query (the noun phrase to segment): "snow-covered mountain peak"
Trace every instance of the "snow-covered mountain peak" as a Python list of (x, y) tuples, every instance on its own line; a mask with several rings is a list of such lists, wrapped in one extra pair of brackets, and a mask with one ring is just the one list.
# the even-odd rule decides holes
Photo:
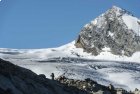
[(115, 16), (118, 16), (126, 14), (133, 16), (133, 14), (126, 10), (122, 8), (116, 6), (112, 6), (112, 8), (111, 8), (106, 12), (109, 13), (107, 12), (111, 12), (115, 14), (117, 15)]
[(98, 27), (99, 28), (103, 26), (103, 24), (107, 24), (107, 20), (111, 22), (112, 21), (113, 22), (115, 20), (121, 20), (122, 24), (124, 22), (128, 28), (133, 26), (127, 25), (127, 21), (126, 23), (125, 19), (123, 19), (123, 16), (129, 16), (128, 20), (132, 20), (132, 19), (136, 21), (138, 23), (132, 24), (134, 25), (140, 23), (140, 20), (138, 18), (134, 17), (132, 13), (122, 8), (115, 6), (113, 6), (113, 7), (107, 10), (107, 11), (96, 18), (89, 23), (84, 26), (84, 27), (91, 28), (91, 24), (93, 27), (93, 25)]
[(107, 11), (108, 12), (109, 11), (118, 15), (122, 15), (120, 14), (124, 13), (125, 10), (119, 7), (115, 6), (112, 7), (112, 8)]
[(110, 52), (113, 54), (117, 55), (132, 56), (132, 54), (138, 51), (140, 51), (140, 20), (132, 15), (130, 12), (124, 9), (114, 6), (108, 10), (104, 13), (99, 16), (89, 23), (84, 26), (80, 33), (75, 45), (76, 45), (77, 48), (83, 48), (85, 52), (91, 53), (94, 55), (98, 55), (102, 52), (104, 48), (110, 48)]
[(112, 22), (114, 18), (115, 19), (120, 19), (122, 22), (122, 24), (125, 24), (128, 29), (131, 30), (132, 30), (132, 32), (136, 34), (138, 36), (140, 36), (140, 18), (139, 20), (136, 16), (135, 18), (132, 13), (126, 10), (116, 6), (113, 6), (113, 7), (108, 10), (108, 11), (103, 14), (102, 15), (100, 18), (101, 20), (101, 17), (108, 16), (108, 17)]
[(123, 22), (121, 23), (124, 23), (129, 30), (133, 30), (131, 31), (134, 32), (136, 34), (138, 35), (136, 36), (140, 36), (140, 29), (139, 31), (140, 25), (140, 18), (139, 20), (136, 16), (135, 18), (132, 13), (126, 10), (116, 6), (114, 6), (106, 12), (105, 13), (104, 15), (106, 15), (110, 17), (111, 20), (113, 17), (113, 16), (117, 18), (115, 19), (119, 19)]

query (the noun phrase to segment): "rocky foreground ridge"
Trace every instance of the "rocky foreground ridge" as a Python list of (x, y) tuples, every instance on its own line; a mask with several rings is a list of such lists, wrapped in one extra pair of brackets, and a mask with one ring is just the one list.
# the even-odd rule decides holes
[(38, 75), (29, 70), (15, 65), (7, 61), (0, 59), (0, 94), (140, 94), (140, 92), (137, 88), (134, 92), (129, 92), (121, 88), (114, 88), (113, 85), (105, 86), (101, 85), (94, 81), (89, 79), (85, 79), (85, 81), (70, 79), (66, 78), (63, 76), (61, 76), (55, 80), (51, 80), (46, 78), (45, 75), (42, 74)]
[(103, 50), (103, 48), (109, 48), (111, 53), (115, 55), (121, 55), (128, 56), (132, 56), (132, 54), (138, 51), (140, 51), (140, 20), (132, 15), (131, 13), (125, 10), (115, 6), (113, 6), (113, 7), (89, 23), (85, 25), (82, 29), (76, 42), (75, 45), (78, 48), (83, 48), (85, 52), (91, 53), (94, 55), (99, 55)]
[(78, 88), (74, 87), (66, 87), (66, 85), (62, 84), (57, 81), (51, 80), (46, 78), (45, 75), (41, 74), (42, 75), (38, 75), (29, 70), (15, 65), (7, 61), (0, 59), (0, 94), (89, 94), (85, 91), (79, 90)]

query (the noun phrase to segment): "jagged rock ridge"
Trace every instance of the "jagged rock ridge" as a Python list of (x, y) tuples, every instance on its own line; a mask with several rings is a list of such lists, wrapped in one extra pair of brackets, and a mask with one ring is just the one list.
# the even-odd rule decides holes
[(140, 20), (135, 17), (129, 12), (125, 10), (115, 6), (113, 6), (113, 7), (103, 14), (98, 17), (94, 20), (84, 26), (80, 33), (75, 45), (78, 48), (83, 48), (84, 50), (85, 51), (94, 54), (92, 55), (97, 55), (101, 53), (103, 48), (109, 48), (111, 53), (115, 54), (116, 55), (120, 55), (131, 56), (134, 52), (139, 51), (140, 51)]

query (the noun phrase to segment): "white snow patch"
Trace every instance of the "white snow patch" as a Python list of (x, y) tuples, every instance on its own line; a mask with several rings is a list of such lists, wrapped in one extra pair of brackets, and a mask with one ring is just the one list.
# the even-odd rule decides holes
[(129, 73), (127, 72), (128, 73), (123, 72), (121, 73), (109, 73), (108, 76), (110, 78), (107, 78), (114, 82), (118, 84), (120, 84), (128, 86), (128, 90), (131, 90), (129, 89), (134, 90), (136, 89), (134, 88), (140, 88), (140, 84), (139, 86), (132, 78), (134, 77)]
[(132, 29), (137, 35), (140, 35), (140, 24), (138, 23), (140, 20), (138, 18), (128, 15), (123, 15), (122, 18), (126, 25), (127, 25), (128, 29)]
[(113, 36), (115, 34), (109, 31), (109, 34), (112, 38)]
[(97, 19), (94, 20), (90, 22), (93, 24), (94, 25), (98, 24), (97, 23)]

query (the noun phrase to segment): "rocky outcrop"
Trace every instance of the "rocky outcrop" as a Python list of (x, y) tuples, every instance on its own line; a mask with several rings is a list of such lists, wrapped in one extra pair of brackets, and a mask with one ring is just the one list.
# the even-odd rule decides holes
[[(110, 84), (109, 86), (104, 86), (100, 84), (97, 83), (97, 82), (90, 79), (89, 78), (85, 79), (85, 81), (78, 80), (65, 78), (64, 76), (61, 76), (58, 78), (57, 79), (59, 82), (64, 84), (70, 87), (72, 87), (70, 86), (76, 87), (81, 90), (85, 91), (90, 94), (118, 94), (118, 93), (120, 89), (114, 88), (114, 86)], [(128, 94), (130, 93), (123, 89), (121, 90), (124, 91), (119, 94)]]
[[(103, 48), (110, 48), (111, 53), (115, 54), (116, 55), (120, 55), (131, 56), (134, 52), (139, 51), (140, 51), (140, 38), (139, 34), (135, 34), (137, 33), (133, 30), (128, 28), (128, 27), (124, 21), (122, 17), (125, 15), (128, 15), (133, 17), (133, 15), (129, 12), (123, 9), (119, 8), (115, 6), (113, 6), (113, 7), (103, 14), (101, 15), (93, 21), (92, 21), (88, 24), (85, 25), (81, 31), (75, 44), (76, 47), (79, 48), (83, 48), (86, 52), (94, 54), (92, 55), (97, 55), (101, 53)], [(140, 23), (139, 26), (140, 28)]]
[(85, 81), (78, 80), (65, 78), (66, 77), (62, 76), (56, 79), (59, 81), (59, 82), (64, 84), (70, 87), (73, 86), (71, 87), (76, 87), (81, 90), (86, 91), (88, 92), (86, 93), (92, 94), (100, 92), (99, 94), (103, 94), (104, 91), (106, 94), (111, 94), (111, 89), (108, 88), (108, 87), (101, 85), (94, 81), (88, 78), (89, 79), (85, 79)]
[(81, 80), (69, 79), (64, 76), (61, 76), (59, 77), (55, 80), (59, 81), (59, 82), (64, 84), (68, 87), (75, 87), (83, 91), (85, 91), (89, 94), (140, 94), (140, 90), (137, 89), (133, 92), (129, 91), (129, 92), (122, 88), (116, 88), (112, 85), (110, 84), (109, 86), (105, 86), (97, 83), (97, 82), (92, 80), (89, 78), (88, 78), (83, 81)]
[(45, 75), (41, 74), (42, 75), (38, 75), (29, 70), (15, 65), (7, 61), (0, 59), (0, 94), (89, 94), (85, 91), (79, 90), (78, 88), (74, 87), (66, 87), (66, 85), (62, 84), (57, 81), (51, 80), (46, 78)]

